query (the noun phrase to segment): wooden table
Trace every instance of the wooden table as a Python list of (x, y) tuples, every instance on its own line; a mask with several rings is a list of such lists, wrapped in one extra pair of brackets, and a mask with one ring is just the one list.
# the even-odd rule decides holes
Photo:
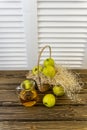
[(83, 101), (82, 103), (75, 104), (65, 96), (62, 97), (57, 99), (57, 101), (56, 106), (52, 108), (48, 108), (42, 105), (42, 103), (38, 103), (37, 105), (30, 108), (27, 108), (21, 105), (17, 96), (15, 89), (25, 78), (25, 73), (26, 75), (27, 71), (0, 71), (0, 130), (45, 130), (43, 129), (48, 130), (87, 130), (87, 70), (75, 70), (75, 72), (80, 73), (80, 76), (84, 84), (83, 90), (81, 91), (79, 95)]

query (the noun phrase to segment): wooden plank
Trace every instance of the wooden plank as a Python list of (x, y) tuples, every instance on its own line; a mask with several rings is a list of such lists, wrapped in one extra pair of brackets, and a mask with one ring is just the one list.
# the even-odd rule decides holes
[[(17, 78), (13, 77), (11, 78), (7, 78), (1, 77), (0, 80), (0, 85), (5, 84), (20, 84), (23, 80), (27, 79), (25, 77), (19, 78), (21, 77)], [(81, 80), (82, 82), (87, 84), (87, 78), (82, 78)]]
[[(5, 77), (5, 78), (7, 77), (11, 78), (12, 77), (16, 77), (14, 78), (21, 77), (19, 78), (24, 77), (27, 75), (28, 71), (29, 70), (26, 70), (22, 71), (24, 70), (20, 71), (16, 70), (18, 71), (0, 71), (0, 77)], [(87, 69), (85, 70), (81, 70), (77, 69), (79, 70), (69, 70), (72, 72), (78, 75), (79, 77), (79, 75), (84, 78), (85, 77), (87, 77)]]
[(21, 70), (19, 70), (15, 71), (17, 70), (13, 71), (5, 71), (7, 70), (3, 71), (0, 70), (0, 77), (5, 77), (3, 76), (8, 77), (14, 76), (17, 77), (22, 77), (28, 73), (28, 70), (23, 70), (25, 71)]
[(87, 69), (74, 69), (70, 71), (81, 74), (87, 74)]
[[(0, 71), (0, 84), (18, 84), (22, 82), (26, 77), (26, 73), (27, 75), (28, 71)], [(79, 74), (79, 77), (82, 81), (87, 83), (87, 70), (75, 70), (77, 71), (74, 70), (72, 71)]]
[[(13, 83), (11, 84), (0, 84), (0, 90), (15, 90), (18, 85), (19, 87), (20, 83)], [(82, 88), (81, 92), (86, 91), (87, 89), (87, 85), (86, 82)]]
[(5, 122), (0, 122), (0, 130), (87, 130), (87, 121), (65, 121), (67, 122), (63, 121), (62, 122), (60, 121), (48, 121), (34, 122), (27, 122), (29, 121), (25, 122), (21, 122), (13, 121), (15, 122), (9, 121), (3, 121)]
[(20, 83), (16, 83), (14, 84), (0, 84), (0, 91), (5, 90), (9, 90), (7, 91), (12, 90), (16, 90), (16, 88), (19, 84)]
[(20, 84), (25, 78), (26, 80), (26, 75), (27, 71), (0, 71), (0, 84)]
[[(6, 71), (1, 70), (3, 71), (0, 70), (0, 74), (1, 76), (4, 75), (14, 75), (14, 74), (18, 75), (22, 75), (27, 74), (27, 72), (30, 70), (17, 70), (11, 71), (13, 70), (9, 71), (4, 70)], [(73, 70), (69, 70), (76, 73), (87, 74), (87, 69), (71, 69)]]
[(7, 101), (17, 101), (18, 99), (17, 95), (15, 90), (9, 90), (11, 91), (6, 90), (2, 90), (1, 92), (0, 90), (0, 101), (4, 101), (2, 102)]
[[(16, 90), (0, 90), (0, 105), (20, 105), (20, 104), (17, 93), (16, 94)], [(64, 96), (60, 97), (56, 97), (56, 105), (69, 104), (76, 104), (69, 99), (65, 94)], [(77, 104), (85, 104), (87, 103), (87, 88), (86, 91), (84, 89), (83, 93), (81, 93), (78, 95), (82, 101), (78, 103)], [(40, 91), (38, 94), (40, 98), (39, 103), (37, 104), (41, 105), (42, 103), (42, 99), (45, 94), (44, 93), (40, 93)], [(53, 93), (49, 91), (49, 92), (46, 93)]]
[(52, 108), (48, 108), (44, 106), (43, 107), (41, 106), (36, 106), (28, 108), (20, 106), (21, 107), (0, 107), (0, 121), (71, 121), (69, 120), (73, 121), (71, 120), (84, 121), (82, 120), (87, 121), (87, 106), (83, 105), (84, 106), (74, 106), (68, 105), (66, 106), (56, 106)]
[(9, 78), (10, 77), (6, 78), (2, 77), (0, 79), (0, 84), (19, 84), (24, 80), (25, 80), (24, 76), (22, 79), (22, 77), (16, 78), (15, 77)]

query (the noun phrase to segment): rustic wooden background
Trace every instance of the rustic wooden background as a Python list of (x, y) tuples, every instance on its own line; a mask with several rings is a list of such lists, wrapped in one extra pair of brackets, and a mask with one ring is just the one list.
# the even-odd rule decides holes
[[(37, 105), (30, 108), (27, 108), (21, 105), (21, 103), (20, 103), (16, 93), (16, 87), (26, 78), (25, 75), (26, 75), (28, 71), (0, 71), (0, 130), (45, 130), (43, 129), (48, 130), (87, 130), (87, 70), (72, 70), (76, 73), (80, 74), (80, 77), (83, 82), (84, 82), (84, 86), (82, 90), (79, 95), (81, 97), (82, 101), (82, 102), (77, 104), (75, 103), (74, 103), (65, 96), (61, 97), (62, 98), (57, 98), (57, 102), (55, 107), (51, 108), (48, 108), (44, 106), (43, 105), (41, 102), (37, 104)], [(39, 94), (42, 95), (43, 97), (43, 94)]]

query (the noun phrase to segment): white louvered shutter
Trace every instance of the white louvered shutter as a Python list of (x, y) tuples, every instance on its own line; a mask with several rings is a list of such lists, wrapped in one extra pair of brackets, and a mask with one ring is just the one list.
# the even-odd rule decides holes
[[(24, 69), (31, 69), (32, 65), (34, 65), (36, 62), (36, 53), (37, 53), (34, 47), (36, 43), (36, 36), (33, 35), (36, 35), (34, 31), (36, 30), (32, 28), (31, 22), (32, 23), (36, 26), (33, 19), (36, 17), (34, 13), (35, 11), (33, 10), (35, 10), (34, 6), (35, 6), (34, 0), (30, 1), (32, 2), (25, 0), (0, 0), (0, 70), (7, 70), (13, 69), (11, 70), (19, 69), (17, 70)], [(33, 7), (34, 9), (32, 9)]]
[[(50, 45), (52, 48), (52, 56), (56, 61), (56, 63), (62, 64), (62, 65), (74, 68), (87, 68), (87, 0), (38, 0), (38, 38), (39, 50), (46, 45)], [(46, 50), (45, 50), (41, 58), (41, 61), (48, 57), (46, 56), (49, 55), (48, 49)]]

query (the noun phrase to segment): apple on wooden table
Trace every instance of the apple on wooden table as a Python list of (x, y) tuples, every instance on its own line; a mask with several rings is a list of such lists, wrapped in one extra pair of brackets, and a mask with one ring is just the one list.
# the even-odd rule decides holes
[(63, 96), (65, 94), (64, 89), (61, 85), (56, 85), (54, 86), (53, 87), (53, 91), (54, 95), (59, 96)]
[(50, 108), (51, 107), (55, 106), (56, 100), (55, 96), (52, 94), (46, 94), (43, 98), (43, 103), (45, 106)]

